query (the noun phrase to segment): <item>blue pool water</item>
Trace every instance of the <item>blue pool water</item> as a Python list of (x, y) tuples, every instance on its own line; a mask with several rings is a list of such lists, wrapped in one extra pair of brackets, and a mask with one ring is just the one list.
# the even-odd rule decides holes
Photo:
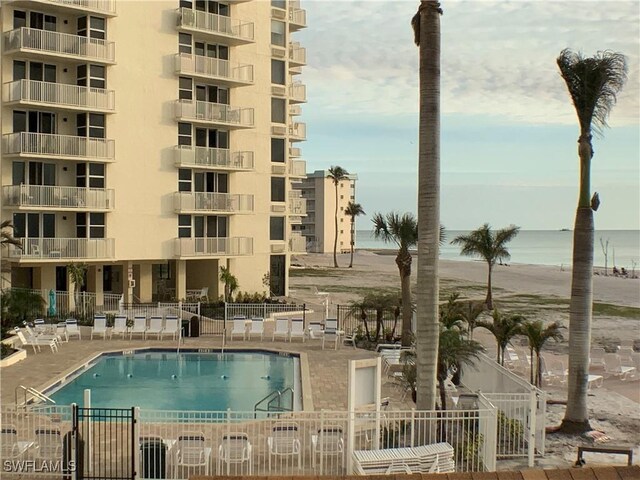
[(288, 387), (299, 393), (299, 363), (297, 357), (289, 357), (267, 352), (211, 353), (142, 352), (129, 355), (103, 356), (92, 366), (50, 395), (57, 404), (83, 404), (83, 393), (85, 389), (91, 389), (91, 407), (127, 408), (137, 406), (147, 409), (224, 411), (230, 408), (235, 411), (253, 411), (255, 403), (275, 390), (283, 390)]

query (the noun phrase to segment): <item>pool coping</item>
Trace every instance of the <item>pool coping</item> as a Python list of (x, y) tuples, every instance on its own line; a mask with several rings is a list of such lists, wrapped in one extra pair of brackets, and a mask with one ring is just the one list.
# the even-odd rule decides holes
[(104, 350), (94, 353), (54, 378), (41, 386), (37, 390), (45, 393), (59, 386), (66, 381), (71, 381), (87, 369), (91, 367), (103, 356), (128, 355), (153, 351), (158, 352), (164, 351), (171, 352), (202, 353), (247, 352), (258, 352), (293, 355), (298, 357), (300, 365), (300, 380), (302, 391), (302, 411), (306, 412), (315, 411), (312, 397), (308, 357), (306, 353), (290, 349), (262, 347), (242, 347), (206, 348), (188, 347), (180, 348), (161, 346), (143, 346), (132, 348), (123, 348), (111, 350)]

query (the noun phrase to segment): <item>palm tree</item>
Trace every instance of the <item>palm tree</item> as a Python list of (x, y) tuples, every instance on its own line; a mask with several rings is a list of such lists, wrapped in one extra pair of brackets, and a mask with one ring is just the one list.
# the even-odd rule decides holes
[(224, 301), (229, 303), (232, 299), (232, 294), (239, 286), (237, 278), (231, 273), (229, 268), (221, 265), (220, 269), (219, 278), (224, 284)]
[(461, 313), (461, 305), (459, 301), (460, 294), (456, 292), (450, 294), (445, 305), (441, 306), (439, 312), (439, 321), (445, 328), (450, 329), (455, 328), (459, 330), (462, 330), (463, 319)]
[(496, 307), (492, 313), (492, 322), (481, 321), (477, 321), (477, 326), (488, 330), (495, 336), (497, 347), (497, 361), (500, 365), (504, 365), (504, 356), (507, 347), (513, 337), (521, 333), (521, 325), (525, 320), (524, 316), (514, 314), (503, 316)]
[(76, 308), (80, 307), (82, 313), (84, 310), (83, 306), (81, 306), (79, 301), (82, 287), (85, 285), (85, 276), (89, 266), (85, 263), (73, 263), (73, 262), (67, 265), (67, 270), (69, 275), (70, 281), (74, 286), (74, 301)]
[(350, 201), (347, 206), (344, 212), (346, 215), (350, 217), (350, 263), (348, 268), (352, 268), (353, 266), (354, 243), (355, 233), (355, 217), (361, 215), (365, 213), (362, 207), (359, 203), (355, 203)]
[(438, 353), (439, 331), (438, 313), (439, 295), (438, 267), (440, 216), (440, 65), (441, 49), (440, 16), (442, 12), (438, 0), (422, 0), (418, 10), (411, 22), (414, 32), (414, 40), (419, 49), (419, 80), (420, 98), (419, 121), (418, 196), (418, 222), (420, 226), (418, 249), (419, 259), (417, 277), (417, 365), (416, 383), (417, 393), (417, 408), (421, 410), (434, 410), (436, 401), (437, 357)]
[(412, 314), (411, 289), (410, 281), (412, 258), (409, 249), (415, 246), (418, 240), (418, 224), (413, 214), (407, 212), (401, 216), (397, 213), (392, 212), (384, 216), (379, 213), (375, 213), (372, 219), (374, 226), (374, 237), (382, 240), (386, 243), (395, 243), (399, 249), (395, 260), (398, 267), (401, 281), (402, 309), (402, 345), (408, 347), (411, 343), (412, 330), (411, 326)]
[(566, 48), (559, 55), (557, 62), (562, 77), (565, 81), (579, 120), (580, 134), (578, 141), (578, 152), (580, 164), (580, 174), (579, 197), (574, 226), (572, 280), (570, 310), (569, 339), (569, 376), (567, 406), (561, 428), (566, 432), (582, 432), (590, 429), (587, 405), (588, 363), (591, 334), (593, 253), (594, 249), (594, 224), (593, 211), (598, 209), (599, 199), (596, 192), (591, 198), (590, 185), (590, 169), (593, 156), (592, 139), (592, 130), (599, 134), (607, 125), (607, 118), (627, 77), (627, 65), (625, 55), (606, 51), (587, 58)]
[(545, 328), (541, 320), (535, 321), (528, 321), (522, 324), (522, 334), (527, 337), (530, 349), (530, 355), (533, 360), (533, 353), (535, 352), (536, 361), (535, 366), (535, 378), (534, 375), (534, 362), (531, 363), (530, 378), (530, 382), (539, 388), (542, 382), (541, 361), (541, 351), (547, 341), (551, 339), (562, 342), (563, 338), (560, 329), (565, 328), (558, 322), (554, 322), (550, 324)]
[(473, 301), (469, 300), (460, 306), (460, 314), (462, 319), (466, 322), (468, 329), (468, 335), (469, 339), (473, 339), (473, 332), (477, 325), (477, 320), (480, 315), (485, 311), (485, 306), (483, 302), (477, 301)]
[(14, 227), (10, 221), (6, 220), (0, 224), (0, 244), (4, 246), (7, 245), (13, 245), (21, 249), (23, 248), (21, 240), (14, 238), (13, 234), (14, 230)]
[(491, 310), (493, 308), (492, 293), (492, 271), (496, 262), (510, 259), (510, 255), (505, 245), (514, 238), (519, 233), (519, 227), (513, 226), (499, 230), (494, 233), (488, 223), (466, 235), (461, 235), (455, 238), (450, 244), (461, 245), (461, 255), (470, 256), (477, 256), (482, 258), (488, 263), (488, 277), (487, 294), (485, 302), (487, 309)]
[(338, 268), (337, 255), (338, 227), (338, 211), (339, 207), (338, 202), (338, 188), (340, 181), (341, 181), (347, 178), (348, 172), (340, 166), (332, 166), (328, 172), (328, 178), (331, 178), (335, 187), (335, 222), (334, 243), (333, 254), (334, 264), (334, 268)]

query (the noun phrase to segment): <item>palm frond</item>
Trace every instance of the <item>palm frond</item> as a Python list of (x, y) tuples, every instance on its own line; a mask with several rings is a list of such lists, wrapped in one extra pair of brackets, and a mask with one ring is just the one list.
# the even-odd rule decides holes
[(347, 178), (348, 173), (346, 169), (345, 169), (340, 166), (331, 166), (328, 171), (327, 177), (332, 179), (334, 184), (337, 185), (341, 181)]

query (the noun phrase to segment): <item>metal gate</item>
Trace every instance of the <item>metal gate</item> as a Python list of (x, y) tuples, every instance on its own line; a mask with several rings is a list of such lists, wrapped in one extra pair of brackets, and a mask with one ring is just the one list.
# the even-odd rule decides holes
[(74, 405), (72, 426), (75, 442), (75, 468), (77, 480), (133, 480), (136, 474), (135, 469), (136, 453), (134, 408), (125, 409), (107, 408), (84, 408)]

